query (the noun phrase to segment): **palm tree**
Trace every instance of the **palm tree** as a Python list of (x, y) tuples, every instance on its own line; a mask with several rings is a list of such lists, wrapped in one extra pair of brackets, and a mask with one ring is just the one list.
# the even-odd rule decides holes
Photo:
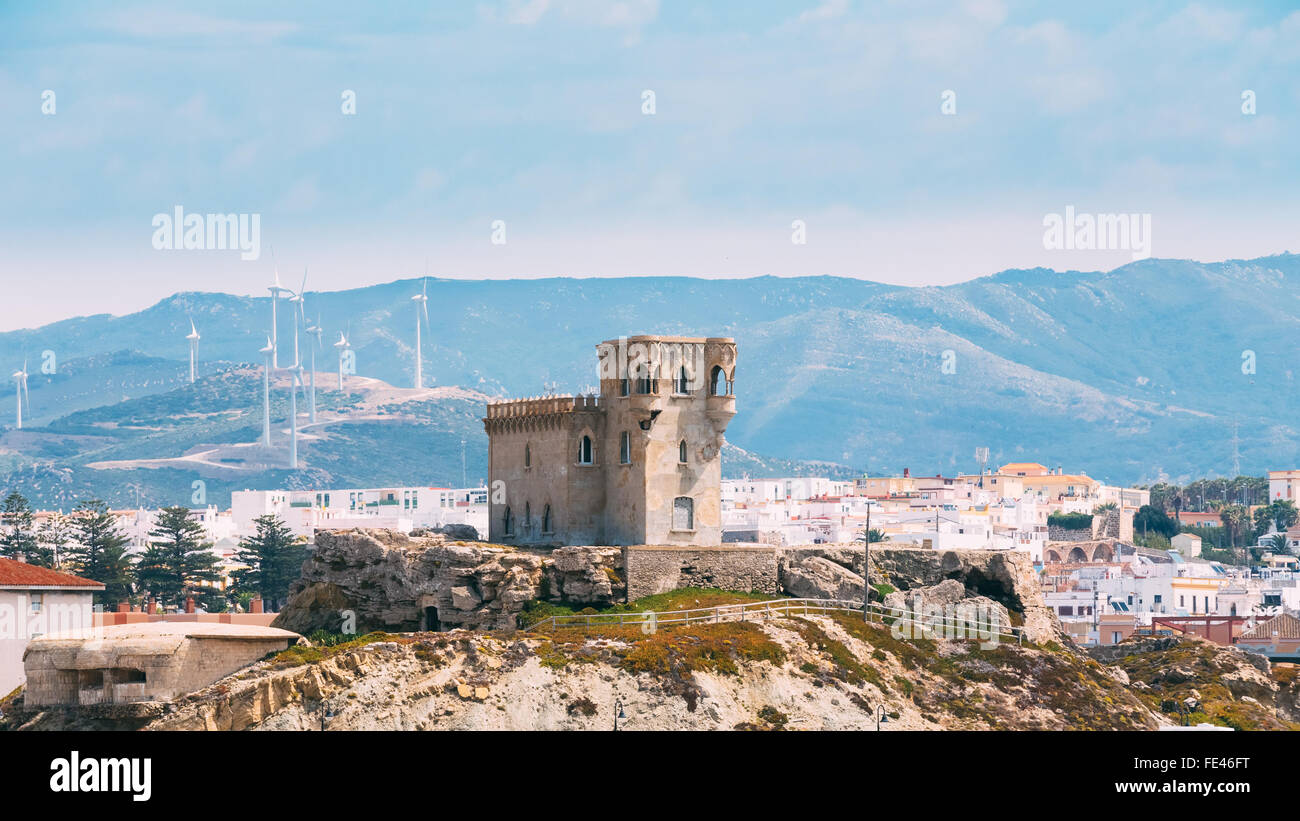
[(1230, 504), (1221, 504), (1218, 509), (1220, 518), (1228, 532), (1230, 543), (1230, 547), (1235, 553), (1237, 532), (1249, 518), (1248, 509), (1240, 505)]
[(1274, 553), (1284, 554), (1289, 552), (1289, 546), (1287, 537), (1285, 533), (1276, 533), (1272, 535), (1267, 543)]

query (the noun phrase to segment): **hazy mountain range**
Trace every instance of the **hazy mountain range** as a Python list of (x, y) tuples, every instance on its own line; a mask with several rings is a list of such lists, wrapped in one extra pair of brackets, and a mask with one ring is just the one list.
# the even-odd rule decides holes
[[(1122, 483), (1211, 476), (1295, 466), (1300, 457), (1297, 427), (1300, 326), (1300, 255), (1210, 264), (1148, 259), (1108, 272), (1009, 271), (951, 286), (911, 288), (833, 277), (710, 280), (673, 277), (475, 281), (429, 279), (430, 326), (423, 331), (425, 383), (465, 389), (442, 396), (392, 396), (392, 419), (338, 420), (320, 440), (304, 443), (305, 470), (294, 476), (269, 464), (264, 472), (210, 477), (209, 491), (231, 486), (416, 483), (460, 484), (462, 439), (466, 440), (464, 474), (483, 479), (487, 443), (477, 420), (487, 396), (542, 394), (548, 382), (569, 393), (595, 384), (595, 343), (640, 332), (736, 337), (739, 351), (736, 387), (739, 413), (731, 425), (724, 471), (736, 473), (944, 471), (973, 470), (975, 447), (989, 446), (993, 463), (1030, 459)], [(124, 485), (143, 480), (152, 488), (165, 470), (89, 468), (106, 461), (175, 456), (212, 442), (253, 442), (260, 430), (260, 349), (269, 333), (270, 298), (182, 292), (134, 315), (77, 317), (34, 329), (0, 334), (0, 367), (28, 364), (32, 428), (5, 433), (0, 446), (0, 484), (25, 487), (46, 501), (65, 497), (49, 489), (122, 494)], [(347, 330), (357, 356), (357, 374), (407, 388), (412, 381), (416, 278), (345, 291), (307, 294), (306, 314), (327, 329), (317, 360), (321, 397), (356, 418), (370, 388), (358, 383), (347, 397), (333, 391), (337, 333)], [(200, 383), (186, 383), (190, 318), (199, 329)], [(292, 358), (292, 307), (280, 302), (281, 360)], [(12, 381), (0, 421), (13, 424)], [(187, 486), (185, 465), (161, 489)], [(40, 372), (46, 350), (58, 361), (55, 374)]]

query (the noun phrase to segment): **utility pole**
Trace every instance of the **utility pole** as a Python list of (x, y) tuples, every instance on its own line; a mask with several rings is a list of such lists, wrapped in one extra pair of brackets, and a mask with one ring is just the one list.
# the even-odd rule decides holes
[(864, 570), (863, 574), (864, 590), (864, 601), (863, 608), (864, 622), (869, 621), (869, 594), (870, 590), (869, 577), (869, 558), (871, 531), (870, 525), (871, 511), (871, 503), (869, 495), (867, 501), (866, 524), (864, 536)]

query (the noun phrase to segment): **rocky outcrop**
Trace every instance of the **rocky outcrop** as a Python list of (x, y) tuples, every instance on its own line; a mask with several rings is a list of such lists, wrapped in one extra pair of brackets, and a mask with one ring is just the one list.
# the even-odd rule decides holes
[(475, 541), (480, 539), (480, 535), (474, 526), (467, 524), (446, 524), (437, 527), (429, 528), (416, 528), (411, 532), (411, 536), (444, 536), (447, 540), (466, 541)]
[(1300, 680), (1291, 667), (1274, 667), (1267, 658), (1235, 647), (1222, 646), (1194, 636), (1166, 636), (1162, 637), (1134, 637), (1116, 645), (1087, 648), (1086, 655), (1123, 674), (1128, 684), (1153, 710), (1167, 714), (1171, 720), (1184, 720), (1193, 724), (1207, 722), (1242, 729), (1298, 729), (1300, 719)]
[[(884, 584), (903, 592), (923, 591), (923, 600), (934, 605), (965, 603), (982, 611), (1004, 614), (1012, 625), (1023, 624), (1026, 638), (1037, 643), (1063, 640), (1056, 614), (1043, 601), (1037, 575), (1028, 554), (1010, 551), (978, 550), (934, 550), (922, 548), (889, 547), (877, 542), (870, 549), (872, 597), (877, 598), (876, 586)], [(813, 545), (778, 549), (778, 565), (782, 590), (792, 596), (861, 599), (863, 547), (859, 545)], [(914, 596), (893, 597), (893, 606), (908, 607)], [(945, 580), (959, 583), (959, 587), (939, 587)]]
[(804, 598), (820, 598), (861, 601), (863, 593), (863, 583), (862, 576), (827, 558), (817, 555), (811, 555), (780, 564), (780, 583), (784, 592), (792, 596)]
[(310, 658), (287, 652), (179, 700), (168, 713), (147, 725), (149, 730), (344, 730), (609, 729), (621, 708), (620, 727), (643, 730), (714, 729), (873, 730), (882, 705), (893, 729), (1153, 729), (1160, 719), (1105, 668), (1074, 653), (1013, 645), (984, 650), (975, 642), (910, 643), (896, 638), (887, 626), (865, 624), (855, 617), (812, 616), (675, 627), (671, 632), (612, 629), (613, 635), (475, 634), (465, 632), (369, 637)]
[(982, 596), (999, 604), (1022, 619), (1025, 638), (1038, 643), (1063, 640), (1057, 615), (1044, 603), (1038, 578), (1029, 554), (1015, 551), (977, 550), (937, 550), (873, 546), (871, 552), (873, 584), (878, 572), (881, 581), (901, 590), (929, 587), (948, 578), (961, 582), (969, 596)]
[(972, 596), (961, 581), (949, 578), (935, 585), (890, 593), (884, 599), (884, 606), (895, 611), (902, 611), (916, 614), (927, 620), (932, 619), (935, 629), (948, 631), (945, 635), (951, 635), (954, 628), (999, 632), (1008, 630), (1013, 624), (1006, 606), (983, 596)]
[(407, 631), (456, 628), (482, 630), (515, 628), (518, 614), (529, 601), (540, 599), (586, 606), (605, 606), (623, 599), (622, 551), (608, 547), (567, 547), (546, 555), (498, 545), (449, 541), (442, 534), (415, 535), (380, 529), (356, 529), (343, 531), (317, 530), (315, 548), (275, 625), (306, 635), (318, 630), (363, 633), (374, 630)]

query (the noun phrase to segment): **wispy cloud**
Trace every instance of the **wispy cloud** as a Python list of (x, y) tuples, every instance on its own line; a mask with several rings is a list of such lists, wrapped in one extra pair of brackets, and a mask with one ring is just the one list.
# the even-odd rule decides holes
[(607, 27), (632, 27), (641, 26), (651, 22), (657, 17), (659, 10), (659, 0), (506, 0), (504, 6), (483, 6), (484, 17), (490, 20), (498, 20), (517, 25), (534, 25), (549, 16), (580, 24)]
[(103, 28), (120, 34), (141, 38), (246, 37), (259, 42), (267, 42), (301, 30), (298, 23), (285, 21), (257, 21), (218, 17), (158, 7), (143, 7), (115, 12), (104, 17), (101, 22)]
[[(0, 50), (0, 96), (11, 113), (0, 132), (8, 196), (0, 200), (0, 239), (8, 265), (21, 267), (7, 306), (18, 322), (51, 286), (88, 305), (52, 304), (49, 311), (96, 310), (106, 295), (77, 287), (76, 277), (113, 268), (125, 284), (110, 297), (143, 303), (175, 290), (261, 282), (255, 263), (177, 269), (178, 256), (140, 255), (151, 215), (174, 204), (263, 214), (264, 244), (331, 260), (346, 282), (395, 276), (409, 245), (417, 266), (431, 245), (447, 249), (449, 274), (621, 273), (838, 274), (932, 283), (1054, 260), (1041, 257), (1041, 215), (1073, 203), (1096, 212), (1151, 212), (1160, 256), (1249, 257), (1284, 249), (1300, 217), (1300, 157), (1293, 149), (1300, 126), (1300, 12), (1217, 2), (1039, 6), (993, 0), (874, 3), (828, 0), (681, 5), (642, 0), (483, 0), (483, 4), (375, 4), (322, 0), (300, 19), (269, 11), (253, 0), (228, 0), (207, 15), (144, 2), (69, 26), (69, 7), (52, 0), (23, 14), (0, 13), (0, 36), (23, 47)], [(510, 245), (492, 246), (488, 225), (506, 220)], [(791, 246), (789, 225), (807, 221), (809, 245)], [(40, 93), (58, 92), (58, 114), (40, 114)], [(356, 91), (357, 114), (340, 111), (342, 90)], [(1241, 113), (1244, 89), (1256, 93), (1258, 114)], [(941, 112), (941, 93), (954, 93), (955, 115)], [(646, 90), (655, 93), (656, 114), (642, 113)]]

